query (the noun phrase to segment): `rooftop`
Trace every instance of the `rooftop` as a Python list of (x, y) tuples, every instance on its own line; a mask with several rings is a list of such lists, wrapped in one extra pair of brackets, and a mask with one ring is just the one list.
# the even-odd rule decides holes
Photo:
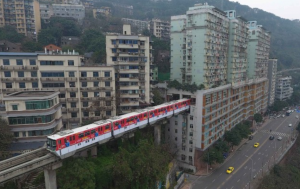
[(22, 52), (0, 52), (0, 56), (36, 56), (41, 55), (46, 53), (36, 53)]
[(21, 91), (23, 92), (18, 92), (12, 93), (8, 95), (3, 98), (5, 100), (13, 100), (22, 98), (31, 99), (43, 99), (51, 97), (59, 94), (59, 92), (53, 91)]

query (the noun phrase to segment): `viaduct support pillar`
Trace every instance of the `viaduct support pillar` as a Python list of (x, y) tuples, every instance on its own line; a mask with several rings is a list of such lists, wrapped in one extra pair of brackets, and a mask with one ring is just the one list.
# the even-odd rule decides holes
[(56, 169), (62, 166), (62, 162), (57, 162), (57, 163), (50, 165), (48, 168), (44, 169), (45, 185), (46, 189), (57, 189), (56, 173)]
[(158, 145), (161, 143), (161, 126), (162, 125), (158, 124), (154, 126), (154, 136), (155, 144)]
[(91, 156), (93, 157), (97, 157), (97, 146), (95, 146), (91, 148)]

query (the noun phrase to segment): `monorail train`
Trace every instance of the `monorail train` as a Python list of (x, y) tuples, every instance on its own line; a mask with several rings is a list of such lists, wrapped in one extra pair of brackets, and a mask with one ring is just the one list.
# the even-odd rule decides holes
[(62, 131), (55, 134), (47, 137), (47, 149), (63, 159), (71, 156), (75, 154), (79, 150), (85, 147), (96, 143), (101, 144), (106, 142), (114, 138), (120, 137), (125, 133), (137, 128), (141, 129), (147, 126), (148, 124), (151, 125), (160, 120), (164, 118), (169, 118), (173, 116), (178, 114), (183, 111), (189, 109), (190, 105), (190, 99), (180, 99), (182, 100), (173, 101), (169, 102), (156, 106), (151, 107), (141, 110), (123, 115), (110, 118), (110, 119), (98, 121), (88, 125), (80, 127), (75, 129)]

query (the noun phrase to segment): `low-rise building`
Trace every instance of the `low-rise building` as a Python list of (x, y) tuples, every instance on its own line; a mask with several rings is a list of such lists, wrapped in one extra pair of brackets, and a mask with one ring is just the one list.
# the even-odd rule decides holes
[(94, 18), (98, 18), (98, 16), (103, 16), (107, 17), (111, 15), (111, 8), (109, 7), (102, 7), (98, 9), (93, 9), (93, 16)]
[(85, 7), (82, 5), (64, 4), (53, 4), (53, 11), (54, 15), (53, 16), (69, 18), (73, 18), (80, 22), (82, 22), (85, 16)]
[(291, 83), (292, 77), (290, 76), (286, 76), (288, 77), (280, 77), (277, 79), (276, 86), (275, 99), (280, 101), (284, 101), (290, 98), (292, 98), (291, 97), (293, 93), (293, 88), (291, 87)]
[(22, 48), (21, 50), (22, 44), (20, 43), (13, 43), (9, 41), (5, 40), (1, 40), (0, 43), (0, 52), (22, 52)]
[(80, 38), (75, 36), (62, 36), (61, 39), (61, 46), (69, 46), (74, 47), (80, 43)]
[(158, 38), (169, 39), (170, 37), (170, 23), (169, 21), (165, 21), (158, 19), (152, 19), (150, 22), (149, 27), (150, 33), (156, 37)]
[(145, 30), (148, 29), (149, 23), (148, 21), (138, 20), (126, 18), (122, 18), (122, 20), (124, 24), (128, 24), (132, 26), (132, 27), (136, 27), (139, 33), (140, 33)]
[(82, 57), (77, 53), (55, 52), (51, 54), (46, 53), (0, 53), (0, 77), (1, 81), (0, 96), (0, 101), (4, 96), (13, 92), (18, 92), (30, 90), (39, 91), (44, 90), (59, 91), (59, 101), (62, 106), (62, 120), (64, 128), (73, 128), (78, 126), (87, 121), (96, 121), (116, 115), (115, 100), (115, 84), (114, 77), (115, 73), (113, 67), (99, 64), (85, 64)]

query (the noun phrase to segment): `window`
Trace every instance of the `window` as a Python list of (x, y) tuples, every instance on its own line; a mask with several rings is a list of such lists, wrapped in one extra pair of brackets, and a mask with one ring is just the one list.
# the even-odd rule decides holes
[(110, 87), (110, 82), (108, 81), (105, 82), (105, 87)]
[(23, 60), (22, 59), (18, 59), (16, 60), (17, 64), (18, 65), (23, 65)]
[(87, 77), (87, 72), (81, 72), (81, 77)]
[(193, 124), (190, 124), (190, 128), (193, 128)]
[(100, 116), (100, 111), (96, 111), (94, 112), (95, 116)]
[(177, 141), (177, 137), (175, 137), (175, 141)]
[(175, 133), (177, 133), (177, 129), (175, 129)]
[(11, 77), (11, 72), (9, 71), (4, 71), (4, 76), (7, 77)]
[(105, 74), (105, 77), (110, 77), (110, 72), (105, 72), (104, 76)]
[(88, 102), (83, 102), (83, 107), (88, 107)]
[(18, 110), (18, 105), (12, 105), (12, 110)]
[(74, 66), (74, 60), (68, 60), (68, 65), (70, 66)]
[(63, 88), (65, 87), (65, 83), (42, 83), (42, 87), (45, 88), (51, 87), (52, 88), (60, 87)]
[(193, 120), (193, 116), (190, 116), (190, 120)]
[(175, 121), (175, 125), (178, 125), (178, 121)]
[(69, 82), (69, 87), (75, 87), (75, 82)]
[(65, 93), (60, 93), (59, 96), (59, 98), (65, 98)]
[(20, 84), (19, 82), (19, 88), (25, 88), (26, 86), (25, 87), (25, 82), (21, 82)]
[(88, 92), (82, 92), (82, 97), (88, 97)]
[(76, 93), (74, 92), (70, 92), (70, 97), (72, 98), (76, 98)]
[(30, 65), (36, 65), (36, 60), (32, 59), (28, 60), (30, 61)]
[(111, 111), (106, 111), (106, 116), (111, 116)]
[(62, 66), (63, 65), (63, 61), (40, 61), (40, 65), (54, 65), (52, 66), (61, 65)]
[(6, 83), (6, 88), (12, 88), (12, 83)]
[(14, 132), (14, 137), (19, 137), (19, 132)]
[(99, 77), (99, 73), (97, 72), (93, 72), (93, 77)]
[(31, 71), (31, 77), (37, 77), (37, 71)]
[(10, 65), (10, 63), (9, 59), (3, 59), (3, 65)]
[(22, 136), (25, 137), (26, 137), (26, 132), (22, 132)]
[(82, 82), (82, 87), (87, 87), (87, 82)]
[(61, 72), (42, 72), (41, 75), (43, 77), (64, 77), (64, 72), (63, 71)]
[(24, 71), (18, 71), (18, 77), (24, 77)]
[(112, 53), (116, 53), (117, 52), (116, 48), (112, 48)]
[(83, 112), (83, 116), (85, 117), (89, 117), (89, 112)]
[(193, 136), (193, 132), (190, 132), (190, 136)]
[(112, 57), (112, 61), (117, 61), (117, 57)]
[(69, 77), (75, 77), (75, 73), (73, 72), (69, 72)]
[(111, 40), (112, 42), (112, 44), (116, 44), (116, 40)]
[(76, 108), (77, 104), (76, 102), (71, 102), (71, 108)]
[(110, 97), (111, 96), (111, 92), (105, 92), (106, 96), (106, 97)]
[(72, 118), (76, 118), (77, 117), (77, 113), (76, 112), (72, 112), (71, 115)]
[(111, 101), (106, 101), (106, 106), (111, 106)]
[(94, 92), (94, 97), (99, 97), (99, 92)]
[(193, 152), (193, 149), (191, 148), (189, 148), (189, 152)]
[(183, 153), (181, 156), (181, 160), (185, 160), (186, 157)]
[(98, 87), (99, 86), (99, 82), (98, 81), (94, 81), (93, 84), (94, 87)]
[(38, 88), (38, 82), (32, 82), (32, 88)]

